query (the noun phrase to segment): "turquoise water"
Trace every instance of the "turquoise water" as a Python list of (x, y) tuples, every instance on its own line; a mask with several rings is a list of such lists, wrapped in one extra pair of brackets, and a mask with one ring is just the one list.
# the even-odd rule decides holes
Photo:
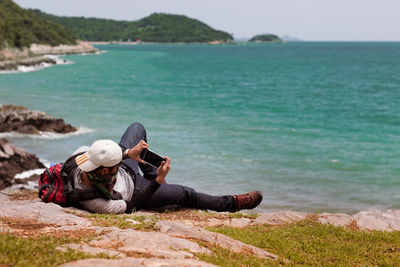
[(117, 45), (97, 46), (107, 52), (99, 55), (65, 56), (75, 64), (57, 66), (30, 73), (0, 75), (0, 102), (27, 106), (31, 109), (41, 110), (55, 117), (61, 117), (74, 126), (82, 127), (82, 133), (63, 137), (39, 138), (13, 136), (9, 138), (13, 143), (26, 149), (45, 161), (62, 161), (80, 145), (90, 145), (95, 139), (106, 138), (118, 141), (126, 127), (133, 121), (141, 121), (147, 129), (150, 147), (161, 154), (171, 156), (173, 168), (167, 178), (170, 183), (181, 183), (212, 194), (234, 194), (256, 189), (264, 192), (264, 199), (257, 211), (294, 210), (319, 212), (323, 211), (351, 213), (371, 208), (382, 210), (400, 207), (400, 43), (317, 43), (303, 43), (240, 45)]

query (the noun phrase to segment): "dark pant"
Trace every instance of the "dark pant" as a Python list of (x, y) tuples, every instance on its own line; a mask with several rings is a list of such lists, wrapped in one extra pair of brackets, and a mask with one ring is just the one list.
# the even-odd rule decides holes
[[(193, 189), (185, 186), (165, 183), (167, 184), (161, 184), (158, 190), (154, 194), (146, 206), (146, 208), (154, 208), (169, 205), (177, 205), (199, 209), (208, 209), (216, 211), (230, 211), (234, 209), (234, 203), (232, 195), (220, 196), (213, 196), (197, 192)], [(129, 159), (123, 161), (135, 174), (135, 186), (134, 193), (143, 192), (150, 182), (150, 179), (156, 179), (156, 169), (149, 165), (141, 164), (137, 164), (139, 162)], [(122, 137), (119, 144), (123, 150), (134, 147), (141, 139), (147, 141), (145, 128), (141, 124), (136, 122), (130, 125)], [(139, 171), (139, 167), (144, 174), (144, 178)]]

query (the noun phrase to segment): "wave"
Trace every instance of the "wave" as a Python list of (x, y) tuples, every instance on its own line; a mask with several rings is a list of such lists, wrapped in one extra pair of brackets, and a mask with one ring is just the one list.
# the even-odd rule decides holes
[[(69, 60), (67, 60), (63, 58), (56, 55), (45, 55), (44, 57), (54, 60), (56, 65), (65, 65), (74, 64), (74, 62)], [(51, 63), (50, 65), (52, 65)]]
[(67, 60), (55, 55), (44, 55), (44, 57), (51, 59), (55, 62), (55, 64), (44, 62), (42, 62), (38, 64), (30, 66), (20, 65), (17, 68), (17, 70), (12, 70), (0, 71), (0, 74), (4, 74), (23, 73), (37, 71), (46, 68), (50, 67), (54, 65), (65, 65), (74, 64), (74, 62), (69, 60)]
[(39, 168), (41, 169), (35, 169), (26, 171), (16, 174), (14, 178), (19, 179), (25, 179), (31, 177), (31, 176), (37, 174), (35, 175), (40, 175), (45, 169), (43, 168)]
[(95, 131), (92, 129), (84, 126), (80, 126), (76, 132), (63, 134), (62, 133), (46, 132), (42, 132), (41, 131), (39, 135), (31, 134), (26, 134), (15, 132), (0, 133), (0, 138), (8, 138), (6, 137), (15, 138), (27, 138), (27, 137), (35, 139), (59, 139), (66, 138), (72, 136), (84, 134), (89, 133)]
[(1, 192), (6, 193), (4, 194), (8, 195), (20, 190), (38, 190), (38, 183), (33, 181), (28, 181), (27, 184), (15, 184), (2, 190)]
[(81, 56), (95, 55), (98, 55), (103, 54), (109, 52), (105, 50), (97, 50), (96, 52), (92, 53), (80, 53), (76, 55)]

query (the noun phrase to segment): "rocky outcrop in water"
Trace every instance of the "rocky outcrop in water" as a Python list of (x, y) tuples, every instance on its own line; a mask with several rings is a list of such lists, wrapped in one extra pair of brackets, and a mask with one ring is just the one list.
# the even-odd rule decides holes
[(44, 168), (44, 166), (38, 159), (35, 155), (29, 153), (22, 149), (16, 147), (9, 143), (7, 139), (0, 138), (0, 190), (10, 186), (15, 182), (14, 176), (18, 173), (28, 170), (36, 169), (40, 168)]
[(36, 57), (32, 57), (21, 59), (16, 60), (12, 60), (0, 61), (0, 71), (9, 70), (16, 70), (20, 66), (30, 67), (31, 66), (37, 66), (41, 64), (57, 64), (56, 60), (48, 57), (42, 56), (38, 56)]
[(55, 46), (35, 44), (32, 44), (30, 48), (30, 52), (36, 55), (46, 55), (53, 54), (51, 55), (68, 54), (75, 54), (90, 53), (94, 53), (98, 52), (98, 49), (94, 48), (91, 44), (79, 40), (77, 45), (63, 45)]
[(68, 133), (78, 131), (75, 127), (65, 123), (63, 119), (59, 118), (54, 118), (45, 114), (44, 112), (38, 111), (32, 111), (22, 106), (6, 105), (0, 106), (0, 132), (17, 132), (27, 134), (40, 134), (41, 131), (47, 132), (62, 133)]
[(14, 48), (7, 48), (0, 50), (0, 71), (17, 70), (19, 66), (37, 66), (44, 63), (51, 64), (58, 64), (56, 60), (43, 55), (54, 55), (77, 54), (81, 54), (96, 53), (100, 51), (95, 48), (90, 44), (79, 40), (77, 45), (64, 45), (54, 46), (39, 44), (32, 44), (31, 47), (22, 49)]

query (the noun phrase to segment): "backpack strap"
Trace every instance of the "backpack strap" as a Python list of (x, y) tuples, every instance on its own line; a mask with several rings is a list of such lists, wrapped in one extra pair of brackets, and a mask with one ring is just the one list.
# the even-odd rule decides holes
[(76, 157), (81, 155), (85, 153), (86, 152), (82, 152), (74, 155), (67, 159), (65, 163), (63, 164), (61, 172), (63, 172), (67, 175), (69, 176), (70, 174), (72, 177), (72, 171), (76, 166), (77, 168), (77, 164), (75, 160)]
[[(105, 198), (104, 194), (95, 187), (91, 187), (84, 189), (79, 189), (75, 188), (73, 171), (77, 166), (77, 162), (76, 164), (75, 158), (85, 153), (86, 152), (82, 152), (74, 155), (67, 159), (63, 165), (61, 171), (61, 175), (65, 189), (64, 193), (67, 194), (67, 198), (69, 202), (76, 202), (95, 199), (96, 198)], [(114, 190), (111, 195), (111, 199), (115, 200), (122, 199), (122, 195)]]
[(63, 182), (64, 187), (64, 191), (63, 193), (66, 198), (70, 201), (70, 197), (73, 192), (74, 191), (75, 191), (74, 177), (73, 173), (73, 169), (77, 167), (77, 164), (75, 160), (76, 157), (86, 152), (82, 152), (74, 155), (67, 159), (65, 163), (63, 165), (60, 174), (61, 174), (61, 178)]
[(127, 165), (123, 162), (122, 163), (121, 167), (129, 174), (132, 179), (134, 184), (135, 184), (136, 179), (136, 175), (134, 171)]
[[(54, 180), (53, 173), (48, 170), (50, 169), (46, 169), (45, 171), (47, 175), (51, 180), (50, 184), (45, 184), (40, 187), (40, 189), (49, 187), (50, 189), (43, 198), (43, 201), (47, 202), (47, 200), (50, 194), (53, 193), (54, 187)], [(39, 197), (40, 199), (43, 192), (42, 190), (39, 190)]]

